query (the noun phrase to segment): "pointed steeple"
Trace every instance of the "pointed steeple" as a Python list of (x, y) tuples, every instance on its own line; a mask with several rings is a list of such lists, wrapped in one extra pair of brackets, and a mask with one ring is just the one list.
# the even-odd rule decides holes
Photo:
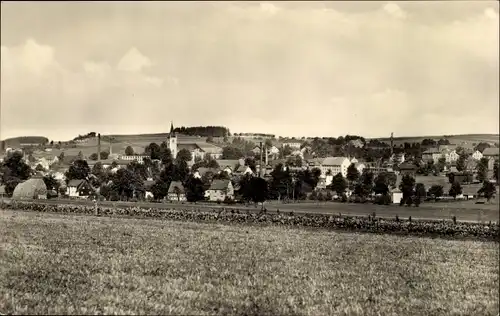
[(173, 122), (171, 120), (171, 125), (170, 132), (171, 136), (174, 132)]

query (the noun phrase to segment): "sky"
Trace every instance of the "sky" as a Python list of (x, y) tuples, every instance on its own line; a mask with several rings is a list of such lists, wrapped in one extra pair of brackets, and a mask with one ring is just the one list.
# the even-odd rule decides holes
[(45, 136), (52, 140), (66, 140), (89, 132), (123, 134), (168, 132), (172, 120), (175, 126), (225, 125), (234, 133), (244, 132), (269, 133), (284, 136), (319, 136), (360, 135), (365, 137), (412, 136), (499, 132), (499, 10), (497, 1), (353, 2), (108, 2), (15, 2), (1, 1), (1, 30), (0, 139), (28, 135)]

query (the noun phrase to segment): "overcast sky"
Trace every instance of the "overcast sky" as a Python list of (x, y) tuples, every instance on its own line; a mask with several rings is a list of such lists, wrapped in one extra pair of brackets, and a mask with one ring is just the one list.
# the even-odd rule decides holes
[(355, 134), (367, 137), (388, 136), (392, 131), (397, 136), (472, 133), (499, 133), (499, 30), (498, 1), (427, 2), (266, 2), (199, 2), (127, 2), (91, 3), (77, 2), (1, 3), (1, 139), (24, 135), (42, 135), (55, 140), (64, 140), (91, 131), (116, 134), (131, 133), (168, 132), (171, 119), (175, 126), (224, 125), (234, 132), (259, 132), (287, 136), (332, 136)]

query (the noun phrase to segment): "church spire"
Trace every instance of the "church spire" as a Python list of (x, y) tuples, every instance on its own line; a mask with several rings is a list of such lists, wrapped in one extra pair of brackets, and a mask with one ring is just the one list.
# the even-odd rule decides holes
[(174, 132), (173, 122), (171, 121), (170, 135), (171, 134), (175, 133)]

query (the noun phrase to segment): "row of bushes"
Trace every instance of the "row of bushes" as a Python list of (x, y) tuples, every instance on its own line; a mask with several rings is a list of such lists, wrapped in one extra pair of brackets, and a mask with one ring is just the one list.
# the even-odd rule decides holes
[(453, 221), (432, 221), (412, 220), (410, 216), (409, 220), (402, 220), (397, 217), (393, 219), (382, 219), (375, 216), (362, 217), (344, 216), (340, 215), (336, 216), (319, 214), (311, 214), (277, 213), (241, 211), (229, 209), (196, 210), (155, 209), (135, 207), (121, 208), (66, 205), (62, 204), (52, 205), (33, 202), (23, 202), (13, 201), (0, 204), (0, 209), (8, 209), (28, 211), (73, 214), (83, 214), (103, 216), (127, 216), (189, 221), (209, 221), (254, 224), (268, 224), (292, 226), (312, 227), (353, 231), (438, 237), (455, 238), (470, 238), (486, 240), (500, 241), (500, 223), (469, 223)]

